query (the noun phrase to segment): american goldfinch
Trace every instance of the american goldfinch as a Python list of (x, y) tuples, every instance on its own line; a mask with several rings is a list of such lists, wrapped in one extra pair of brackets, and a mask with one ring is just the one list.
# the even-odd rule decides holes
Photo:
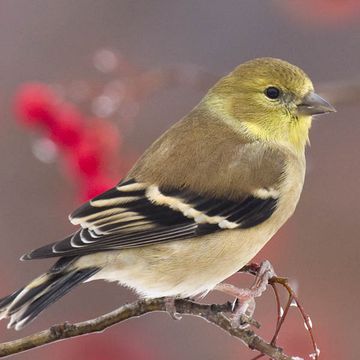
[(11, 318), (8, 327), (21, 328), (32, 320), (50, 304), (84, 281), (100, 279), (117, 282), (133, 289), (143, 297), (192, 297), (216, 289), (241, 296), (242, 292), (231, 292), (231, 285), (219, 284), (249, 262), (294, 212), (302, 190), (305, 172), (305, 157), (304, 152), (313, 115), (336, 111), (331, 105), (315, 93), (311, 80), (301, 69), (282, 60), (271, 58), (258, 58), (242, 64), (217, 82), (196, 107), (155, 141), (118, 185), (87, 202), (70, 215), (70, 222), (81, 227), (66, 239), (38, 248), (23, 256), (23, 260), (56, 257), (60, 258), (50, 270), (0, 302), (1, 318)]

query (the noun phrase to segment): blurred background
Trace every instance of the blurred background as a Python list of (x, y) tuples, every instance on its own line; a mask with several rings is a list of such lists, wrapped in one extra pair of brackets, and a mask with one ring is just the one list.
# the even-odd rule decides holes
[[(37, 0), (1, 0), (0, 5), (0, 113), (0, 226), (1, 230), (0, 265), (0, 295), (5, 296), (48, 268), (52, 261), (18, 262), (19, 257), (29, 250), (61, 238), (74, 230), (66, 216), (82, 202), (116, 183), (148, 145), (166, 129), (196, 105), (211, 84), (242, 62), (258, 56), (270, 56), (282, 58), (300, 66), (311, 76), (317, 89), (336, 105), (338, 112), (315, 120), (311, 134), (311, 146), (308, 150), (308, 171), (304, 191), (295, 215), (257, 257), (258, 261), (269, 258), (279, 275), (288, 276), (311, 317), (322, 359), (358, 359), (357, 341), (360, 331), (359, 312), (360, 278), (359, 270), (359, 197), (360, 79), (360, 3), (356, 0), (234, 1), (102, 0), (53, 1)], [(13, 359), (102, 359), (248, 359), (256, 355), (235, 339), (200, 319), (186, 317), (180, 321), (173, 321), (167, 314), (152, 314), (118, 325), (100, 334), (62, 342), (19, 355)], [(20, 334), (6, 328), (6, 322), (0, 324), (0, 341), (6, 341), (46, 328), (55, 323), (84, 320), (100, 315), (136, 298), (130, 291), (111, 284), (96, 282), (80, 286), (49, 309)], [(309, 359), (311, 345), (299, 314), (293, 307), (278, 342), (288, 353)], [(276, 321), (275, 301), (270, 289), (257, 303), (256, 317), (262, 324), (261, 335), (270, 340)], [(239, 286), (247, 286), (251, 278), (245, 275), (236, 275), (230, 280)], [(213, 293), (204, 300), (209, 302), (226, 301), (225, 297)]]

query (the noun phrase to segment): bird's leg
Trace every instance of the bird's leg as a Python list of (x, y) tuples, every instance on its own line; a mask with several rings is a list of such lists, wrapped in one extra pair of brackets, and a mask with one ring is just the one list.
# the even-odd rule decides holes
[(242, 315), (252, 317), (255, 310), (255, 297), (259, 297), (265, 291), (269, 281), (269, 279), (276, 275), (274, 271), (272, 266), (269, 261), (263, 261), (260, 266), (254, 283), (249, 289), (240, 289), (230, 284), (222, 283), (216, 285), (215, 290), (217, 290), (232, 296), (235, 296), (237, 300), (235, 301), (234, 306), (234, 312), (231, 318), (232, 325), (235, 327), (239, 326)]
[(165, 300), (165, 308), (167, 312), (171, 317), (171, 318), (175, 320), (179, 320), (182, 319), (181, 315), (176, 311), (175, 300), (177, 298), (173, 297), (166, 297)]
[(233, 328), (238, 327), (241, 322), (241, 317), (244, 315), (251, 317), (255, 310), (255, 302), (253, 293), (252, 289), (241, 289), (229, 284), (223, 283), (219, 283), (214, 289), (235, 297), (236, 299), (233, 305), (233, 312), (231, 316), (231, 321)]

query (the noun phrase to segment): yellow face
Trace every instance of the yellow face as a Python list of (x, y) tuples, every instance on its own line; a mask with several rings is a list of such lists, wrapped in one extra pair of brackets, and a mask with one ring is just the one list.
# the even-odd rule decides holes
[(301, 69), (282, 60), (270, 58), (259, 58), (245, 63), (239, 66), (231, 73), (220, 80), (210, 91), (206, 100), (210, 108), (214, 107), (217, 113), (226, 117), (226, 121), (252, 137), (266, 141), (289, 144), (299, 150), (304, 147), (308, 139), (308, 131), (311, 125), (311, 115), (335, 110), (315, 93), (311, 80)]

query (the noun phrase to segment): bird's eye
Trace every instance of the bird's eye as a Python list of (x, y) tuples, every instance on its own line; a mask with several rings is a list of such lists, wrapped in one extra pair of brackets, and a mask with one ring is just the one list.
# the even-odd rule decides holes
[(280, 94), (280, 90), (278, 88), (271, 86), (265, 89), (265, 94), (268, 98), (272, 99), (276, 99), (279, 98)]

